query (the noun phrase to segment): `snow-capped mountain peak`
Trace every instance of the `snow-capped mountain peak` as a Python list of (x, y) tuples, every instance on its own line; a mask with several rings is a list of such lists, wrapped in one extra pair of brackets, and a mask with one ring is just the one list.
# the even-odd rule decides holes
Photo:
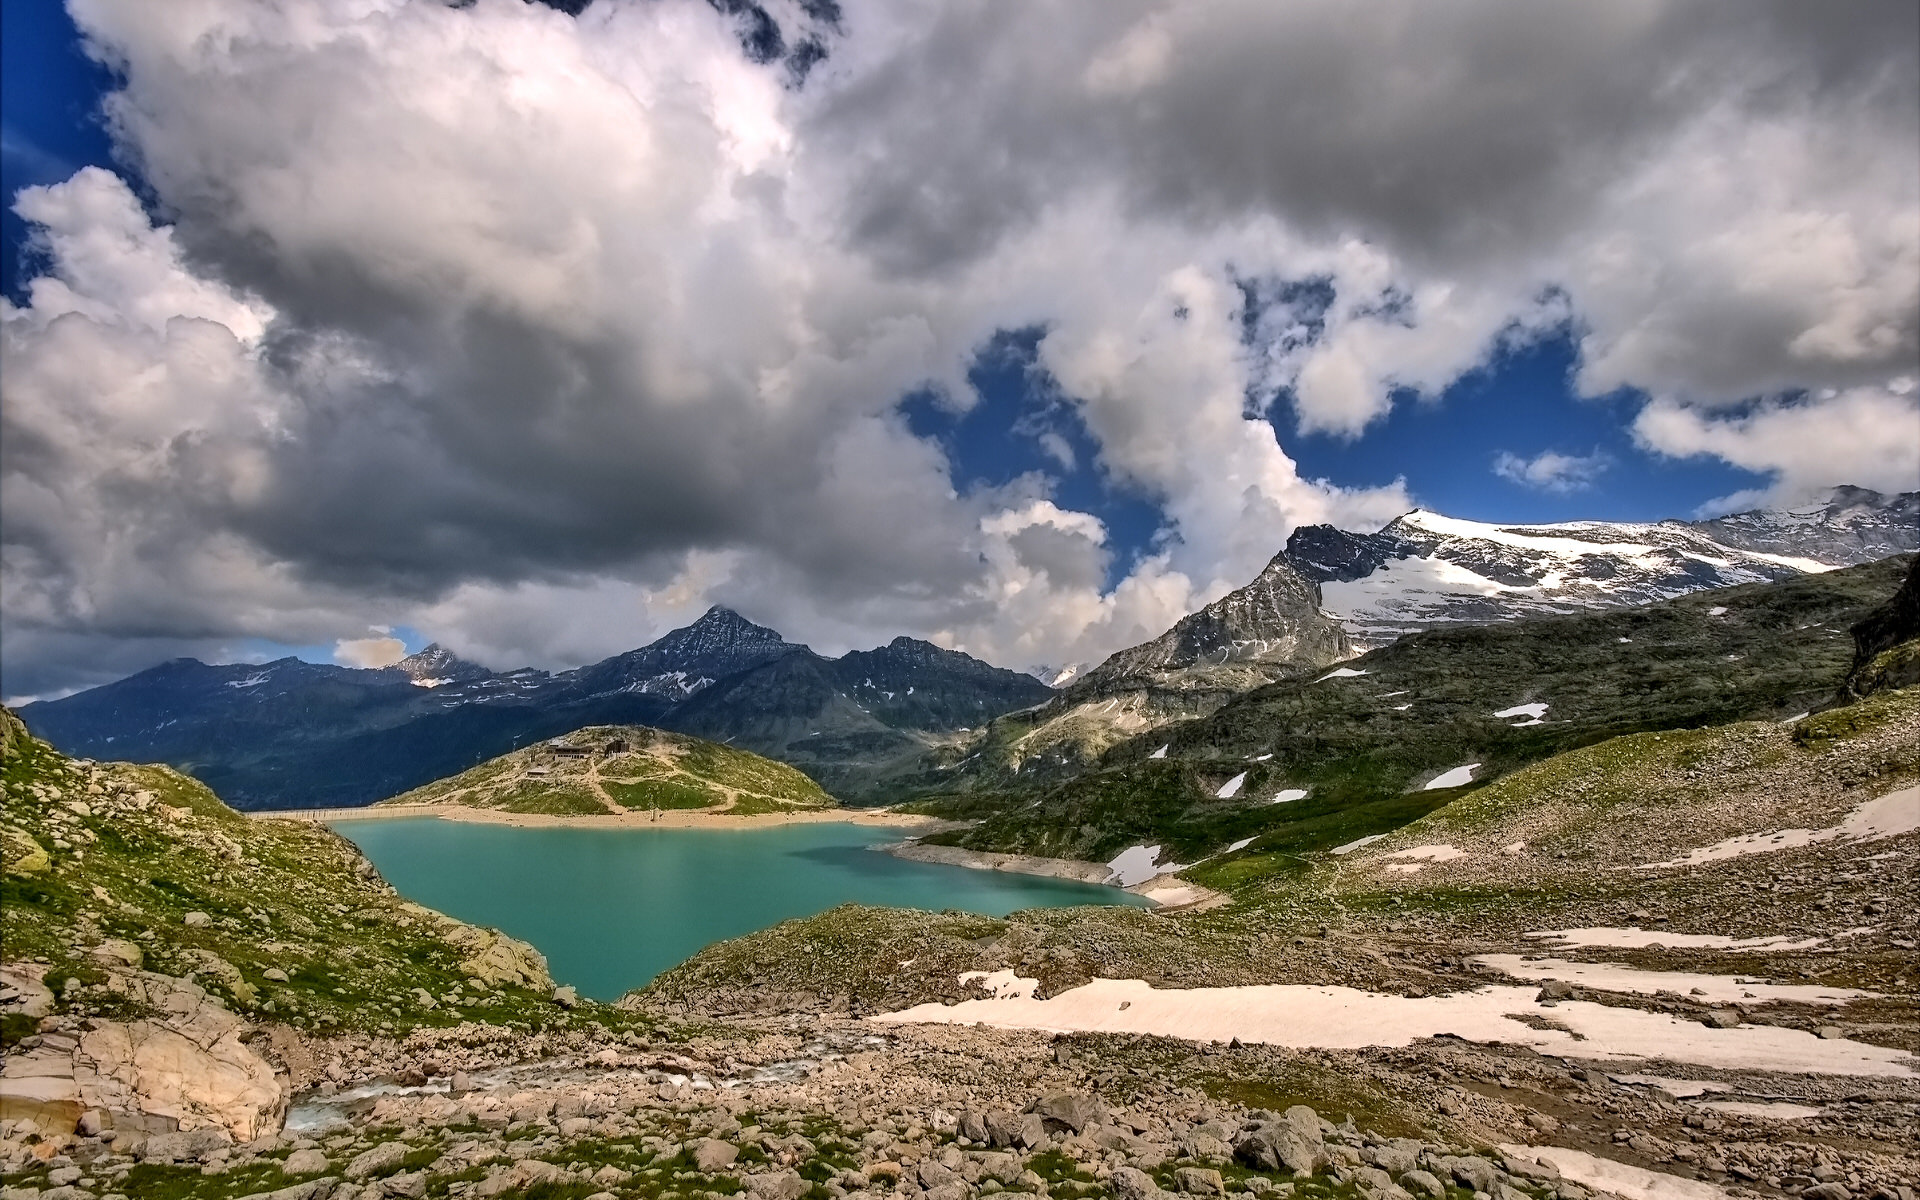
[(1372, 534), (1358, 534), (1323, 525), (1296, 529), (1283, 557), (1321, 586), (1324, 608), (1364, 643), (1379, 644), (1414, 630), (1449, 624), (1484, 623), (1524, 616), (1647, 603), (1701, 589), (1775, 580), (1872, 560), (1920, 545), (1913, 514), (1920, 509), (1920, 494), (1887, 497), (1862, 489), (1842, 488), (1826, 503), (1795, 510), (1754, 512), (1706, 521), (1645, 523), (1585, 521), (1535, 525), (1502, 525), (1461, 519), (1418, 508)]

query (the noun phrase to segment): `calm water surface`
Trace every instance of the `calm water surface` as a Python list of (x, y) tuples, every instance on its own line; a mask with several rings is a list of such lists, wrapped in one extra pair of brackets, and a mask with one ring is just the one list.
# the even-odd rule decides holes
[(1059, 880), (907, 861), (866, 848), (899, 838), (900, 830), (838, 823), (817, 823), (748, 830), (518, 828), (422, 818), (341, 821), (334, 828), (359, 846), (403, 896), (464, 920), (495, 927), (535, 945), (548, 957), (553, 977), (594, 999), (611, 1000), (710, 944), (849, 902), (938, 910), (951, 908), (997, 916), (1028, 907), (1145, 903), (1119, 890)]

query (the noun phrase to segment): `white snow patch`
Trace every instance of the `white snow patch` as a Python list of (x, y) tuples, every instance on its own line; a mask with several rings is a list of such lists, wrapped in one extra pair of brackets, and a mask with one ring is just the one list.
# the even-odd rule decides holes
[(1535, 1028), (1514, 1017), (1538, 1014), (1533, 986), (1491, 986), (1444, 996), (1415, 998), (1321, 985), (1274, 985), (1160, 990), (1140, 980), (1097, 979), (1042, 1001), (1031, 996), (927, 1004), (870, 1018), (877, 1023), (982, 1024), (998, 1028), (1161, 1035), (1201, 1042), (1249, 1041), (1298, 1048), (1348, 1049), (1405, 1046), (1418, 1039), (1449, 1034), (1476, 1042), (1520, 1045), (1565, 1058), (1596, 1060), (1636, 1058), (1686, 1062), (1714, 1068), (1904, 1078), (1919, 1076), (1907, 1052), (1845, 1039), (1822, 1040), (1807, 1032), (1773, 1026), (1714, 1029), (1665, 1014), (1565, 1000), (1552, 1011), (1559, 1027)]
[(414, 686), (431, 689), (445, 685), (455, 681), (450, 677), (441, 677), (437, 678), (417, 678), (410, 681)]
[(1519, 705), (1493, 713), (1494, 718), (1509, 718), (1519, 716), (1531, 717), (1535, 723), (1541, 720), (1548, 710), (1550, 704), (1543, 702), (1538, 702)]
[(1434, 790), (1461, 786), (1473, 781), (1473, 773), (1483, 764), (1479, 763), (1471, 763), (1442, 773), (1424, 785), (1423, 790)]
[(1271, 752), (1253, 757), (1250, 761), (1261, 762), (1270, 760), (1273, 756)]
[(1518, 855), (1524, 853), (1527, 848), (1527, 843), (1523, 841), (1516, 841), (1516, 842), (1508, 844), (1502, 848), (1502, 852), (1509, 855)]
[(1732, 1100), (1697, 1101), (1697, 1106), (1719, 1112), (1748, 1117), (1776, 1120), (1803, 1120), (1819, 1116), (1824, 1112), (1823, 1108), (1784, 1102), (1767, 1102)]
[(1743, 938), (1711, 934), (1687, 934), (1629, 926), (1625, 928), (1593, 927), (1528, 932), (1527, 937), (1554, 941), (1561, 947), (1637, 948), (1659, 946), (1673, 949), (1768, 950), (1804, 950), (1823, 944), (1827, 939), (1820, 937), (1797, 939), (1784, 935)]
[(1131, 887), (1163, 874), (1170, 874), (1184, 869), (1191, 864), (1157, 863), (1163, 846), (1136, 845), (1123, 851), (1107, 864), (1112, 872), (1106, 883), (1121, 887)]
[(1170, 745), (1164, 745), (1153, 752), (1148, 757), (1151, 759), (1164, 759), (1167, 755)]
[(1385, 693), (1381, 698), (1391, 698), (1407, 694), (1409, 693), (1405, 690), (1401, 690), (1399, 691)]
[(1876, 994), (1853, 989), (1815, 985), (1787, 985), (1762, 983), (1737, 977), (1674, 971), (1653, 971), (1615, 963), (1584, 963), (1552, 958), (1534, 959), (1512, 954), (1481, 955), (1471, 960), (1514, 978), (1536, 980), (1556, 979), (1599, 990), (1652, 996), (1661, 991), (1678, 993), (1706, 1003), (1732, 1003), (1744, 1001), (1842, 1004)]
[(1810, 711), (1802, 711), (1804, 712), (1780, 720), (1778, 723), (1784, 725), (1794, 724), (1810, 715)]
[(1227, 852), (1235, 852), (1244, 849), (1255, 840), (1252, 836), (1231, 843), (1227, 848)]
[(1629, 1200), (1726, 1200), (1731, 1194), (1716, 1185), (1634, 1166), (1571, 1149), (1503, 1144), (1498, 1148), (1504, 1154), (1554, 1166), (1563, 1179)]
[(1728, 1085), (1716, 1082), (1688, 1080), (1647, 1074), (1610, 1075), (1616, 1083), (1656, 1088), (1677, 1099), (1685, 1099), (1713, 1092), (1722, 1092), (1731, 1090)]
[(1220, 787), (1216, 794), (1217, 798), (1225, 799), (1234, 797), (1238, 794), (1246, 779), (1246, 771), (1235, 776)]
[(1378, 841), (1387, 836), (1386, 834), (1377, 834), (1363, 837), (1332, 849), (1330, 853), (1337, 856), (1342, 856), (1360, 848)]
[(976, 981), (997, 999), (1031, 998), (1039, 982), (1036, 978), (1019, 977), (1013, 969), (1007, 968), (993, 972), (973, 971), (961, 973), (957, 978), (962, 987)]
[(1290, 788), (1281, 790), (1272, 797), (1267, 803), (1271, 805), (1285, 803), (1303, 799), (1309, 795), (1309, 789)]
[(257, 673), (240, 680), (227, 681), (225, 686), (236, 689), (251, 688), (268, 682), (270, 675), (266, 673)]
[(1346, 668), (1342, 667), (1334, 670), (1314, 681), (1315, 683), (1340, 678), (1349, 678), (1362, 676), (1370, 674), (1370, 671), (1363, 669)]
[(1795, 848), (1832, 840), (1872, 841), (1920, 830), (1920, 785), (1897, 791), (1859, 805), (1838, 825), (1819, 830), (1793, 829), (1734, 837), (1690, 852), (1680, 858), (1642, 865), (1642, 869), (1688, 866), (1788, 848)]
[(1719, 616), (1723, 615), (1729, 611), (1726, 606), (1714, 606), (1708, 610), (1708, 616)]
[(1391, 706), (1393, 711), (1408, 711), (1412, 706), (1411, 702), (1410, 703), (1397, 706)]

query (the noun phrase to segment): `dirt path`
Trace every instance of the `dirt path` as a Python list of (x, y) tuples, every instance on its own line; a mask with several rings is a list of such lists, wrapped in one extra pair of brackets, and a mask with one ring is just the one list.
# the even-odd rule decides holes
[(605, 789), (602, 784), (599, 771), (599, 762), (597, 758), (590, 760), (587, 772), (583, 778), (589, 790), (610, 812), (621, 813), (628, 811), (615, 800)]

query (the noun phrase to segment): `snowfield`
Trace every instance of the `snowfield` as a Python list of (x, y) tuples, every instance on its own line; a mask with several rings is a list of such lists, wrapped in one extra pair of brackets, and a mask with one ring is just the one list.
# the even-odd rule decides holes
[(1425, 784), (1422, 790), (1434, 790), (1462, 786), (1473, 781), (1474, 773), (1482, 764), (1478, 763), (1471, 763), (1444, 772)]
[[(1037, 999), (1030, 993), (944, 1004), (932, 1002), (868, 1019), (880, 1024), (981, 1024), (996, 1028), (1159, 1035), (1199, 1042), (1253, 1042), (1302, 1049), (1350, 1049), (1406, 1046), (1419, 1039), (1450, 1034), (1473, 1042), (1521, 1045), (1564, 1058), (1587, 1060), (1642, 1059), (1682, 1062), (1713, 1068), (1892, 1078), (1916, 1078), (1913, 1057), (1904, 1051), (1774, 1026), (1715, 1029), (1665, 1014), (1565, 1000), (1550, 1010), (1538, 1007), (1535, 986), (1489, 986), (1444, 996), (1412, 998), (1344, 987), (1294, 984), (1162, 990), (1140, 980), (1097, 979), (1048, 999)], [(1541, 1029), (1522, 1021), (1550, 1013), (1554, 1025)]]

